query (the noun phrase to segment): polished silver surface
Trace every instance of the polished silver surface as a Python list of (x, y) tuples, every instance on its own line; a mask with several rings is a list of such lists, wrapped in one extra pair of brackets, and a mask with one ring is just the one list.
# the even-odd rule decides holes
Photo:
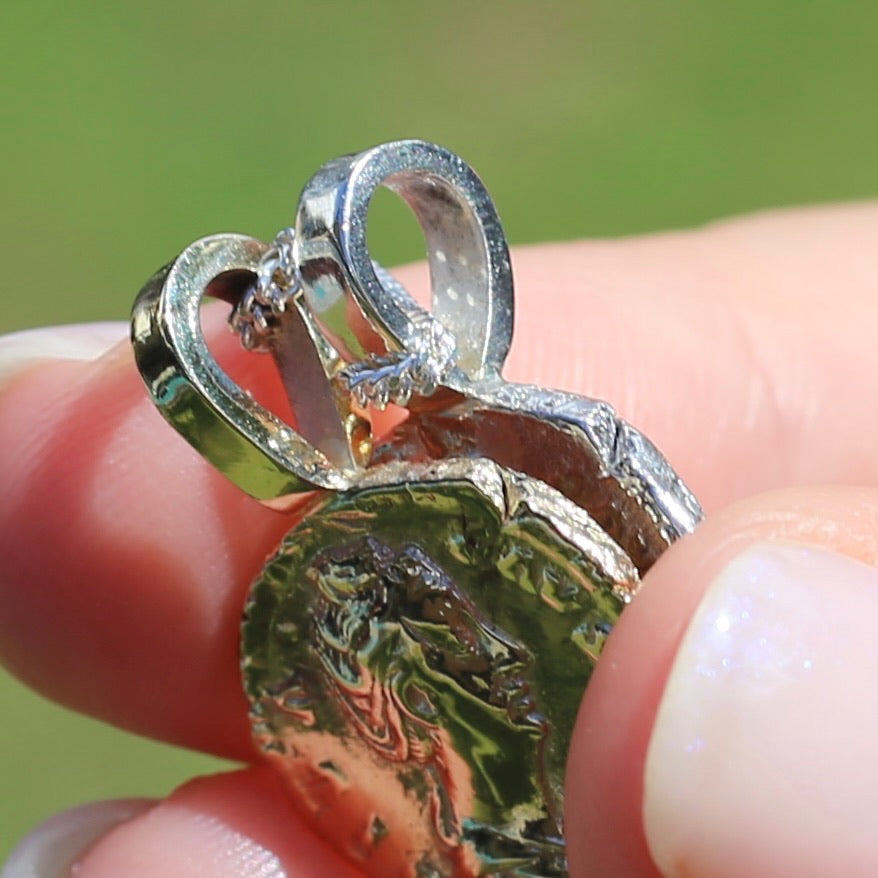
[[(211, 235), (188, 246), (175, 261), (157, 273), (145, 286), (133, 305), (131, 336), (137, 364), (156, 406), (169, 422), (205, 457), (247, 493), (280, 506), (298, 494), (319, 488), (338, 490), (353, 485), (355, 464), (347, 438), (350, 421), (328, 392), (324, 363), (297, 308), (288, 309), (281, 317), (283, 329), (277, 334), (280, 360), (294, 398), (305, 398), (307, 406), (293, 406), (303, 411), (315, 444), (253, 399), (221, 369), (205, 343), (198, 312), (204, 295), (235, 300), (247, 293), (268, 248), (264, 243), (241, 235)], [(295, 368), (286, 362), (294, 357)]]
[[(457, 372), (474, 381), (498, 376), (511, 342), (513, 321), (513, 286), (508, 250), (496, 210), (482, 182), (465, 162), (446, 149), (422, 141), (410, 140), (386, 144), (328, 163), (310, 180), (303, 191), (296, 220), (296, 253), (307, 303), (327, 333), (349, 362), (362, 361), (373, 353), (374, 331), (383, 339), (387, 353), (415, 355), (434, 383), (453, 381)], [(430, 315), (410, 298), (395, 295), (382, 284), (370, 257), (366, 239), (368, 207), (375, 190), (382, 185), (398, 193), (414, 212), (424, 232), (432, 282), (432, 311)], [(358, 311), (366, 321), (353, 319)]]
[[(430, 399), (441, 388), (453, 394), (438, 411), (453, 409), (460, 416), (453, 429), (424, 431), (418, 458), (482, 454), (537, 475), (581, 503), (597, 501), (596, 493), (576, 489), (584, 472), (601, 487), (601, 504), (614, 514), (605, 516), (615, 535), (624, 533), (644, 572), (671, 540), (691, 531), (702, 515), (698, 502), (652, 443), (620, 418), (606, 402), (529, 385), (513, 385), (500, 376), (511, 341), (513, 287), (507, 245), (493, 205), (481, 181), (458, 157), (435, 145), (413, 140), (383, 145), (327, 164), (305, 187), (298, 208), (296, 247), (306, 299), (334, 339), (341, 337), (350, 355), (351, 345), (362, 343), (360, 359), (349, 364), (338, 374), (358, 405), (382, 408), (391, 402), (409, 407), (414, 413), (405, 431), (410, 438), (420, 424), (453, 423), (449, 413), (437, 415), (437, 403)], [(376, 188), (383, 184), (398, 192), (413, 207), (428, 243), (433, 309), (430, 315), (421, 308), (403, 287), (372, 261), (367, 245), (368, 204)], [(358, 307), (389, 350), (371, 354), (367, 347), (375, 337), (362, 332), (362, 321), (352, 319), (351, 310)], [(509, 434), (527, 446), (526, 426), (541, 437), (541, 447), (528, 456), (509, 448)], [(492, 420), (507, 430), (507, 439), (484, 426)], [(453, 393), (467, 398), (454, 409)]]
[(280, 328), (280, 317), (293, 303), (293, 298), (300, 289), (298, 270), (293, 254), (295, 231), (289, 228), (279, 232), (259, 261), (252, 286), (235, 303), (229, 318), (230, 328), (240, 336), (242, 345), (247, 350), (270, 351), (272, 337), (278, 335)]
[[(621, 609), (634, 597), (641, 578), (671, 542), (694, 528), (703, 514), (696, 500), (655, 446), (602, 401), (503, 380), (501, 372), (511, 341), (513, 288), (507, 246), (493, 205), (480, 180), (457, 155), (422, 141), (400, 141), (330, 162), (304, 187), (294, 230), (286, 230), (270, 245), (232, 234), (199, 240), (148, 283), (136, 302), (131, 332), (139, 367), (159, 409), (189, 441), (242, 488), (271, 505), (285, 505), (298, 493), (319, 489), (301, 518), (253, 584), (242, 629), (242, 665), (255, 740), (316, 828), (372, 877), (565, 876), (562, 781), (567, 748), (583, 688)], [(296, 430), (265, 410), (218, 369), (201, 336), (197, 305), (203, 295), (216, 295), (234, 304), (231, 322), (247, 348), (269, 350), (280, 370), (296, 417)], [(432, 313), (372, 260), (365, 240), (369, 201), (379, 185), (389, 186), (410, 204), (424, 232), (432, 279)], [(392, 403), (408, 408), (407, 418), (373, 449), (368, 414)]]
[(647, 571), (672, 541), (693, 530), (703, 515), (699, 503), (659, 451), (646, 437), (619, 418), (608, 403), (533, 386), (505, 383), (492, 387), (472, 385), (470, 397), (450, 406), (413, 412), (373, 454), (373, 463), (396, 457), (404, 447), (407, 460), (416, 461), (454, 457), (486, 457), (545, 482), (579, 505), (590, 510), (597, 521), (628, 553), (642, 574)]

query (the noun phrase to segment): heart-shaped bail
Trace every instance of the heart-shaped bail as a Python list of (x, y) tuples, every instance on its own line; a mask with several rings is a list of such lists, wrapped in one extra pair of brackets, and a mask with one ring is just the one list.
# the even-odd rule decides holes
[[(408, 355), (415, 360), (413, 373), (424, 376), (426, 385), (440, 383), (461, 391), (471, 382), (497, 379), (511, 344), (513, 320), (513, 284), (508, 249), (496, 209), (484, 185), (469, 165), (449, 150), (423, 141), (408, 140), (383, 144), (325, 165), (306, 185), (300, 201), (296, 226), (296, 255), (306, 300), (320, 325), (348, 363), (356, 364), (372, 355), (376, 330), (390, 354)], [(432, 287), (432, 313), (427, 312), (373, 263), (367, 246), (366, 229), (369, 203), (378, 186), (393, 190), (409, 205), (422, 228), (427, 247)]]
[(155, 275), (144, 287), (134, 304), (131, 333), (137, 365), (157, 407), (164, 416), (202, 455), (247, 493), (278, 508), (296, 495), (319, 488), (341, 490), (351, 486), (357, 465), (350, 445), (351, 431), (338, 397), (333, 395), (327, 375), (330, 348), (323, 342), (319, 354), (306, 315), (293, 303), (281, 316), (281, 324), (270, 349), (281, 366), (288, 388), (295, 385), (293, 404), (303, 435), (258, 403), (220, 368), (205, 344), (198, 312), (204, 295), (236, 301), (252, 286), (269, 245), (248, 236), (227, 234), (203, 238), (188, 246), (175, 261)]

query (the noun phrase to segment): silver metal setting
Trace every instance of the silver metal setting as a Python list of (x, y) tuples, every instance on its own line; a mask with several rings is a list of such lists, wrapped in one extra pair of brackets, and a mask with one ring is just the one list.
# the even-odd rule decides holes
[(235, 305), (229, 318), (230, 329), (240, 336), (243, 347), (248, 350), (270, 351), (269, 335), (279, 327), (279, 318), (287, 309), (293, 297), (301, 288), (298, 271), (293, 255), (295, 232), (291, 227), (280, 231), (258, 265), (255, 281)]
[[(362, 326), (371, 326), (382, 338), (388, 352), (416, 353), (427, 369), (453, 384), (459, 376), (473, 381), (498, 377), (511, 342), (513, 319), (513, 286), (508, 250), (498, 215), (484, 185), (468, 165), (448, 150), (418, 140), (386, 144), (328, 163), (305, 185), (296, 219), (296, 252), (306, 300), (319, 322), (348, 362), (362, 361), (371, 354), (372, 335), (363, 336)], [(427, 313), (411, 299), (387, 290), (376, 272), (366, 244), (366, 224), (369, 202), (380, 184), (397, 193), (411, 208), (424, 231), (432, 281), (432, 313)], [(353, 305), (365, 318), (365, 324), (351, 321), (349, 310)]]
[[(580, 697), (619, 612), (635, 597), (642, 576), (671, 542), (694, 529), (703, 514), (695, 498), (654, 445), (601, 401), (504, 380), (501, 374), (512, 336), (513, 288), (508, 249), (495, 208), (478, 176), (459, 157), (433, 144), (411, 140), (386, 144), (328, 163), (303, 188), (294, 229), (285, 229), (270, 246), (241, 235), (220, 235), (195, 242), (148, 283), (136, 301), (131, 329), (137, 362), (157, 407), (189, 442), (239, 486), (268, 505), (284, 508), (305, 492), (316, 492), (305, 512), (255, 581), (245, 608), (241, 645), (243, 676), (255, 741), (316, 828), (370, 875), (433, 878), (494, 874), (532, 878), (567, 875), (562, 821), (564, 764)], [(369, 201), (382, 184), (408, 202), (424, 233), (432, 282), (432, 308), (429, 312), (370, 257), (365, 238)], [(263, 408), (224, 374), (206, 348), (197, 314), (204, 294), (223, 298), (235, 307), (229, 321), (247, 349), (268, 351), (278, 366), (296, 419), (296, 429)], [(369, 412), (393, 404), (407, 408), (405, 421), (373, 448)]]

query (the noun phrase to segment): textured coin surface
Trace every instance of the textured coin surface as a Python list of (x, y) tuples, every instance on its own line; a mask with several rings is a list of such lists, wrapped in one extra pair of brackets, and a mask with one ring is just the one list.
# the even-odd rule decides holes
[(639, 575), (629, 558), (584, 511), (545, 484), (485, 460), (459, 460), (419, 466), (390, 464), (377, 468), (356, 491), (321, 498), (291, 532), (252, 587), (242, 631), (243, 671), (255, 737), (318, 830), (373, 875), (437, 876), (495, 874), (557, 877), (566, 874), (562, 821), (564, 768), (570, 736), (583, 689), (613, 621), (636, 587)]

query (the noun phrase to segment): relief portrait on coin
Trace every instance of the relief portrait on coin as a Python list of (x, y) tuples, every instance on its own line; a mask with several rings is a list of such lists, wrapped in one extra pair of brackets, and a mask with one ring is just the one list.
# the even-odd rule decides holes
[[(444, 874), (453, 867), (531, 869), (538, 864), (545, 874), (563, 874), (561, 803), (563, 760), (580, 690), (606, 632), (590, 616), (613, 594), (600, 591), (605, 575), (521, 502), (511, 515), (470, 482), (452, 481), (376, 487), (346, 499), (325, 501), (295, 529), (255, 585), (244, 619), (245, 683), (253, 703), (252, 720), (257, 739), (323, 831), (346, 824), (346, 845), (373, 863), (409, 861), (412, 875)], [(551, 706), (537, 693), (552, 692)]]

